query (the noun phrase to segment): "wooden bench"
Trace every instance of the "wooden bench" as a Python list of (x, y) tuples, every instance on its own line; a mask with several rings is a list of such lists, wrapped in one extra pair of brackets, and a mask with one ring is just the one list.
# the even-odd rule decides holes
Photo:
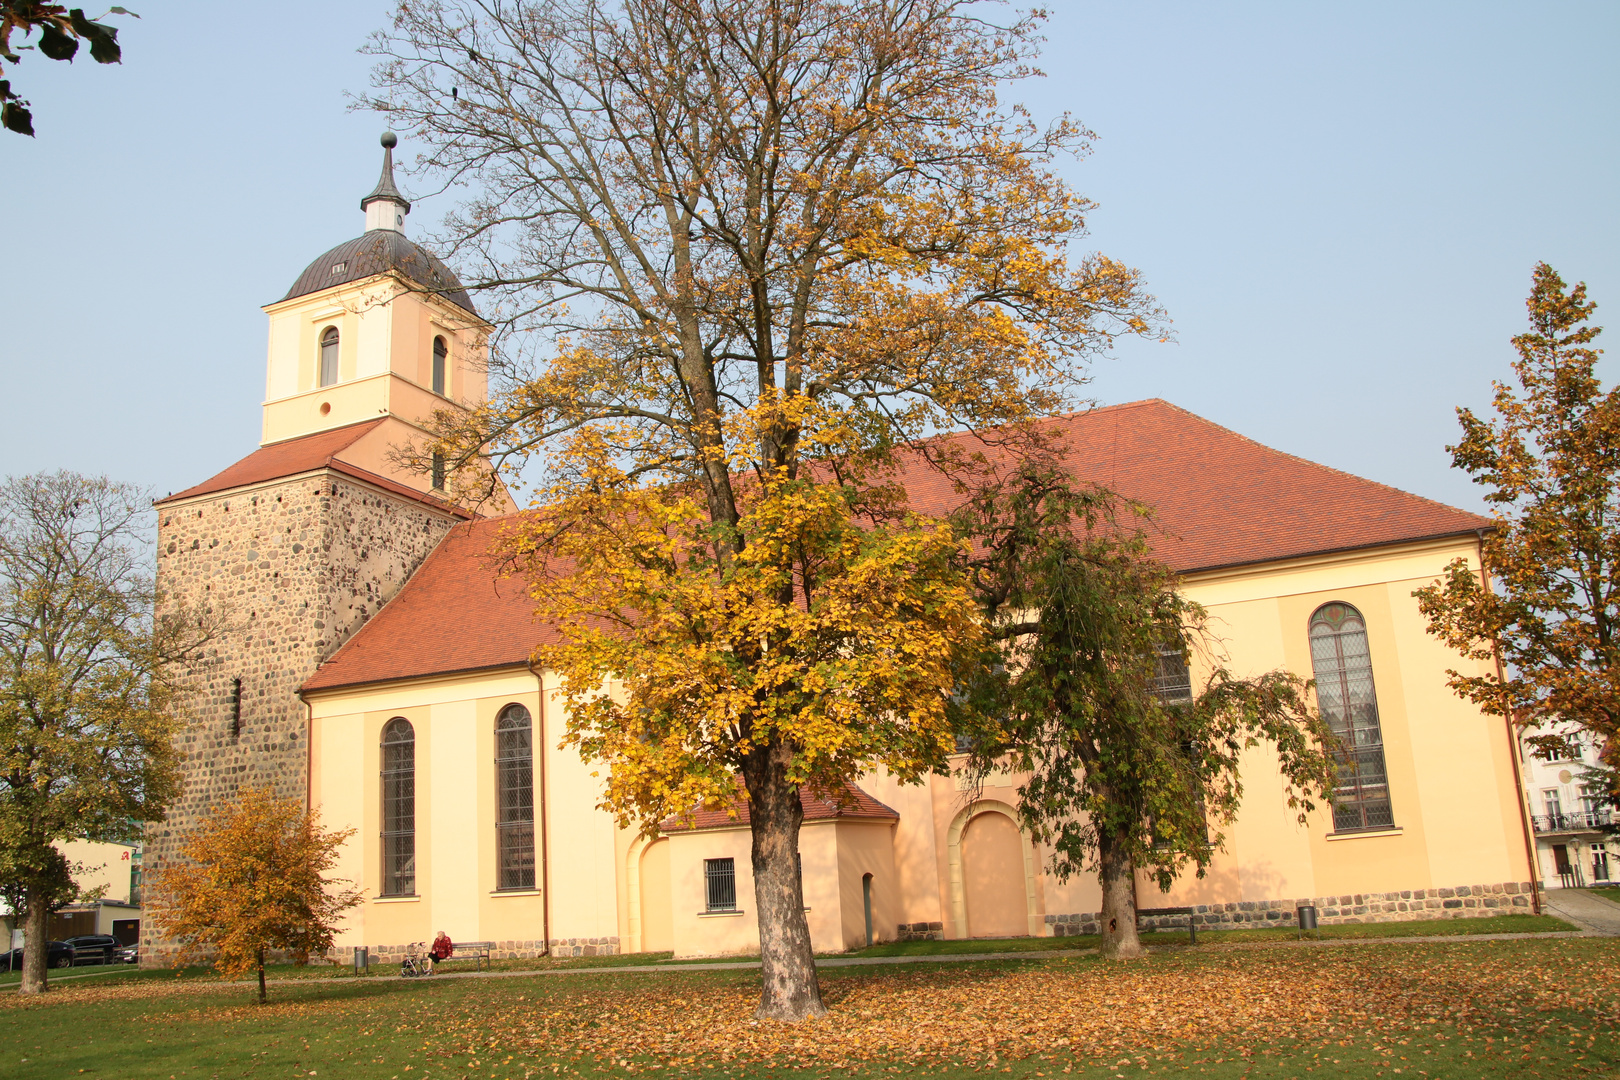
[(481, 970), (490, 964), (491, 958), (491, 952), (495, 947), (496, 943), (491, 941), (479, 941), (475, 942), (455, 942), (451, 955), (446, 960), (475, 959), (475, 970)]
[(1196, 927), (1194, 919), (1195, 910), (1191, 907), (1166, 907), (1160, 908), (1137, 909), (1136, 913), (1139, 925), (1142, 917), (1157, 917), (1185, 915), (1187, 919), (1186, 927), (1189, 933), (1190, 944), (1196, 945)]

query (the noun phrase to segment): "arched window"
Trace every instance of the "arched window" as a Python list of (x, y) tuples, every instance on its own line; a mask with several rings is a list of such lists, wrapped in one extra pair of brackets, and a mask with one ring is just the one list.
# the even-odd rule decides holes
[(432, 379), (432, 389), (434, 393), (442, 395), (446, 393), (446, 365), (448, 352), (445, 339), (441, 336), (435, 336), (433, 344)]
[(530, 712), (520, 704), (510, 704), (501, 711), (496, 722), (496, 817), (498, 890), (526, 890), (535, 888), (535, 863), (533, 749)]
[(381, 896), (407, 896), (415, 893), (414, 762), (414, 731), (410, 721), (397, 716), (384, 726), (381, 743), (382, 846), (383, 855)]
[(1338, 757), (1339, 779), (1332, 798), (1335, 831), (1384, 828), (1394, 825), (1365, 620), (1359, 611), (1349, 605), (1335, 602), (1321, 606), (1310, 619), (1309, 632), (1318, 703), (1323, 716), (1342, 743)]
[(338, 329), (334, 326), (329, 326), (321, 333), (319, 356), (319, 387), (334, 385), (338, 380), (339, 342), (340, 337)]

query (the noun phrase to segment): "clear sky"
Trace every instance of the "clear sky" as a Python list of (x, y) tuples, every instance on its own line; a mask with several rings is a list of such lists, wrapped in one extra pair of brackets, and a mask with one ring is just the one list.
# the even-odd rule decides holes
[[(1477, 489), (1448, 466), (1456, 405), (1485, 406), (1491, 378), (1507, 378), (1534, 262), (1545, 258), (1570, 281), (1585, 280), (1620, 341), (1620, 3), (1099, 3), (1056, 0), (1043, 64), (1049, 77), (1010, 89), (1043, 115), (1065, 108), (1099, 135), (1093, 155), (1067, 168), (1077, 189), (1101, 203), (1091, 220), (1095, 247), (1138, 267), (1175, 320), (1175, 344), (1130, 343), (1095, 369), (1094, 395), (1105, 404), (1160, 396), (1272, 446), (1450, 503), (1478, 509)], [(142, 20), (119, 19), (124, 65), (57, 64), (30, 53), (9, 77), (34, 107), (37, 140), (0, 133), (0, 351), (5, 386), (0, 442), (7, 474), (66, 467), (141, 483), (162, 494), (202, 480), (256, 447), (264, 382), (266, 303), (277, 300), (311, 259), (363, 229), (358, 200), (377, 179), (379, 117), (348, 111), (346, 94), (365, 87), (371, 61), (356, 50), (390, 11), (376, 0), (245, 5), (153, 0), (134, 5)], [(451, 206), (445, 195), (415, 202), (415, 235)]]

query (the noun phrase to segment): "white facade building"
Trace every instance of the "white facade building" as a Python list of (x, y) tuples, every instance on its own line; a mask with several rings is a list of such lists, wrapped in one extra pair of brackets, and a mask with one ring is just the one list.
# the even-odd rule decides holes
[(1588, 776), (1589, 769), (1597, 763), (1597, 749), (1590, 737), (1581, 735), (1572, 724), (1547, 733), (1564, 735), (1569, 751), (1545, 753), (1526, 743), (1521, 746), (1526, 794), (1531, 808), (1541, 878), (1545, 888), (1578, 887), (1614, 882), (1620, 871), (1620, 839), (1603, 830), (1620, 818), (1602, 799), (1599, 784)]

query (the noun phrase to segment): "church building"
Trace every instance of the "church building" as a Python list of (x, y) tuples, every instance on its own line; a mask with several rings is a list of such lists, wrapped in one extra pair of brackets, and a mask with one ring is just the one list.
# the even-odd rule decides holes
[[(456, 941), (488, 940), (506, 957), (671, 951), (685, 957), (757, 950), (746, 812), (704, 811), (651, 837), (621, 829), (597, 806), (604, 768), (560, 747), (567, 720), (556, 674), (530, 662), (544, 635), (522, 581), (501, 576), (488, 551), (515, 509), (501, 492), (473, 507), (445, 492), (442, 468), (409, 469), (399, 459), (435, 411), (476, 406), (487, 395), (482, 357), (491, 328), (448, 268), (404, 234), (410, 204), (394, 186), (389, 134), (380, 181), (361, 202), (366, 231), (315, 259), (267, 311), (270, 335), (260, 448), (211, 478), (159, 501), (158, 577), (164, 592), (228, 612), (232, 627), (205, 658), (182, 741), (187, 786), (180, 801), (147, 832), (147, 865), (161, 864), (202, 817), (245, 787), (266, 785), (318, 808), (326, 828), (354, 828), (336, 872), (365, 890), (339, 938), (339, 961), (357, 946), (385, 957), (444, 930)], [(1245, 754), (1243, 806), (1207, 876), (1184, 878), (1165, 895), (1145, 876), (1138, 883), (1139, 907), (1193, 906), (1203, 926), (1291, 923), (1296, 903), (1315, 902), (1323, 923), (1476, 916), (1533, 910), (1534, 845), (1512, 733), (1447, 690), (1445, 669), (1468, 664), (1427, 633), (1413, 594), (1459, 557), (1476, 566), (1487, 519), (1270, 449), (1159, 399), (1076, 413), (1057, 420), (1074, 474), (1156, 507), (1164, 533), (1156, 548), (1208, 612), (1225, 668), (1244, 676), (1282, 668), (1316, 680), (1319, 707), (1354, 751), (1359, 768), (1303, 826), (1288, 808), (1274, 758), (1263, 747)], [(806, 794), (800, 858), (814, 948), (834, 952), (884, 940), (1078, 934), (1093, 931), (1101, 896), (1093, 877), (1058, 880), (1015, 818), (1017, 774), (993, 775), (975, 791), (958, 772), (907, 786), (878, 770), (837, 800)], [(909, 484), (912, 506), (925, 513), (949, 510), (949, 487), (919, 474)], [(144, 960), (159, 963), (165, 946), (145, 927)]]

